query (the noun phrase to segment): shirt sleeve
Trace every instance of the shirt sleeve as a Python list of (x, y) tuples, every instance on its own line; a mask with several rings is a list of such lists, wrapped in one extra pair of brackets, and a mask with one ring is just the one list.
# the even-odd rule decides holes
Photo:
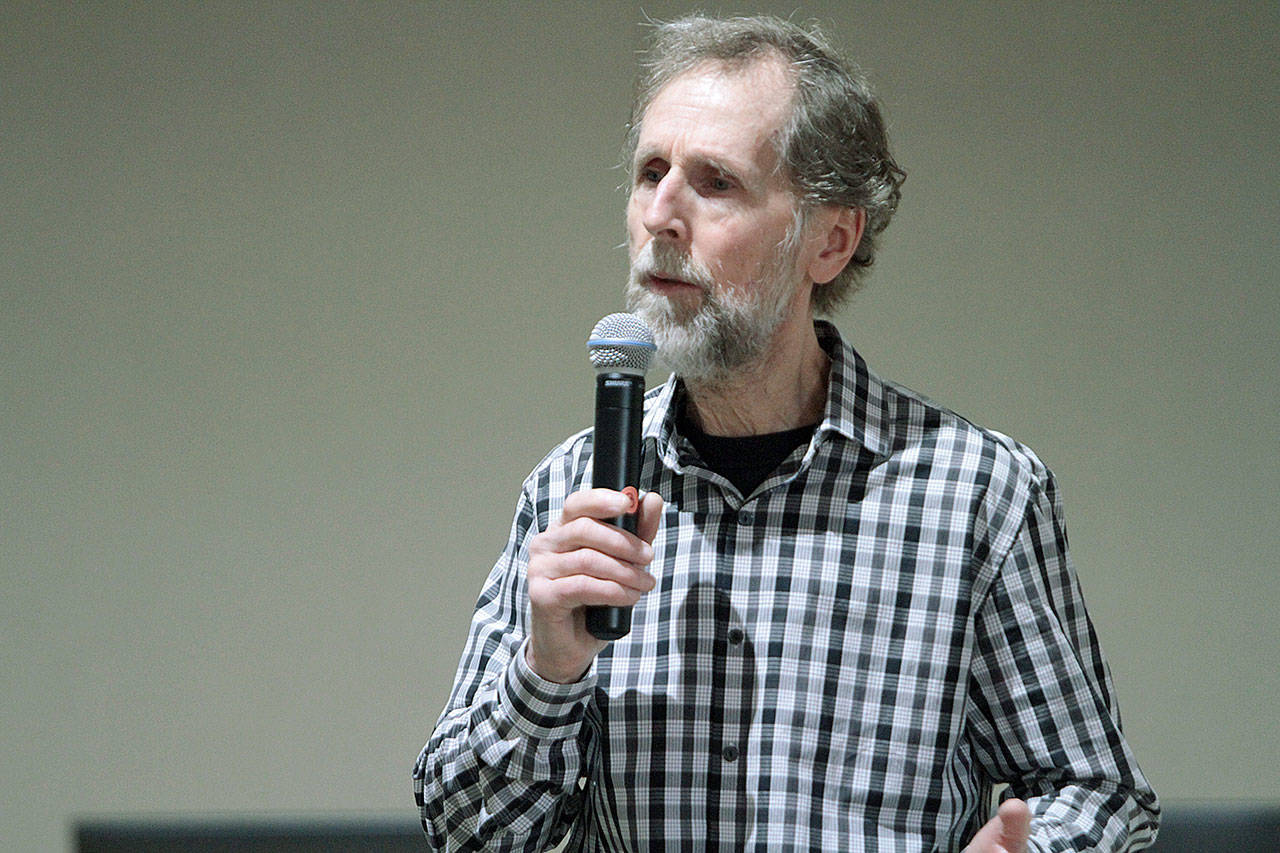
[(414, 789), (424, 829), (434, 850), (544, 850), (563, 836), (578, 809), (581, 793), (583, 717), (595, 685), (595, 666), (577, 683), (565, 685), (545, 681), (530, 669), (525, 658), (525, 623), (528, 603), (526, 577), (528, 542), (536, 532), (536, 516), (527, 488), (521, 498), (507, 546), (487, 580), (478, 601), (449, 701), (413, 769)]
[(1061, 507), (1052, 477), (1047, 472), (1032, 485), (1025, 515), (977, 616), (969, 724), (974, 750), (990, 779), (1010, 784), (1006, 795), (1026, 799), (1033, 813), (1029, 849), (1037, 851), (1119, 851), (1143, 849), (1154, 841), (1160, 813), (1156, 795), (1139, 769), (1122, 732), (1113, 685), (1069, 557)]

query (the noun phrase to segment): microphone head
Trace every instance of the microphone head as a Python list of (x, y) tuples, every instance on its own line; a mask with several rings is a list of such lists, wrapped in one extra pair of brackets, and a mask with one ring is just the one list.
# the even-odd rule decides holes
[(613, 313), (602, 318), (594, 327), (587, 342), (590, 361), (597, 370), (639, 374), (643, 375), (647, 371), (656, 349), (653, 333), (641, 319), (631, 313)]

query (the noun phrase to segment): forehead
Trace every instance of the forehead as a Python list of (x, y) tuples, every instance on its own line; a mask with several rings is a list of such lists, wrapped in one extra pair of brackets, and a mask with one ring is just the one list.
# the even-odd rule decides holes
[(789, 115), (794, 84), (786, 68), (778, 60), (760, 60), (743, 67), (732, 67), (719, 63), (704, 63), (676, 77), (661, 88), (645, 110), (642, 118), (636, 153), (638, 163), (654, 155), (669, 157), (676, 153), (731, 160), (740, 165), (772, 169), (777, 162), (773, 141)]

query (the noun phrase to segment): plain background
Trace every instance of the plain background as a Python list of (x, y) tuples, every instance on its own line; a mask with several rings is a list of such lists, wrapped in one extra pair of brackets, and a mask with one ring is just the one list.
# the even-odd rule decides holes
[[(620, 307), (625, 268), (618, 159), (644, 16), (671, 17), (690, 7), (671, 3), (4, 3), (0, 8), (1, 562), (0, 822), (6, 850), (63, 849), (77, 815), (413, 813), (409, 768), (446, 698), (478, 588), (505, 540), (520, 481), (548, 448), (589, 421), (592, 381), (582, 343), (597, 318)], [(1277, 404), (1277, 163), (1280, 6), (1273, 3), (1052, 3), (719, 3), (711, 11), (769, 11), (818, 20), (862, 65), (885, 100), (895, 149), (910, 178), (869, 287), (836, 319), (875, 369), (1035, 448), (1060, 477), (1075, 562), (1114, 673), (1129, 737), (1162, 797), (1280, 800)]]

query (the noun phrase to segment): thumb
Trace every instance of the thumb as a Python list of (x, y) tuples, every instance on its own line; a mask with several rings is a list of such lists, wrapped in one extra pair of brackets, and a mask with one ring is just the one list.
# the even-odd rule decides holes
[(642, 498), (637, 513), (637, 536), (647, 542), (652, 543), (662, 518), (665, 503), (657, 492), (646, 492)]
[(1024, 853), (1029, 836), (1031, 813), (1026, 803), (1019, 799), (1010, 799), (1001, 804), (997, 813), (1002, 825), (998, 845), (1007, 853)]
[(982, 827), (965, 849), (966, 853), (1025, 853), (1027, 841), (1029, 837), (1030, 810), (1024, 801), (1016, 799), (1010, 799), (1001, 804), (996, 815)]

